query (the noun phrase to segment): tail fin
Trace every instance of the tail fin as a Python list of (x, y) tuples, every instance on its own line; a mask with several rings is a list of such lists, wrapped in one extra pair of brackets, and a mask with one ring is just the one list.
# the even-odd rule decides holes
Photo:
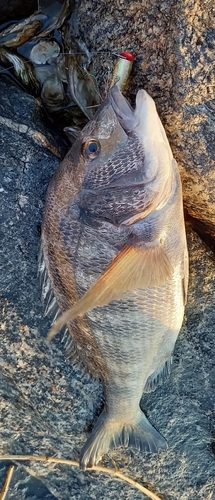
[(111, 449), (121, 446), (127, 447), (132, 446), (143, 452), (149, 452), (154, 453), (158, 452), (158, 449), (166, 449), (167, 445), (165, 440), (155, 429), (149, 422), (143, 413), (140, 411), (137, 417), (136, 423), (130, 425), (117, 422), (110, 418), (104, 410), (98, 419), (94, 428), (89, 438), (82, 449), (80, 459), (80, 467), (84, 470), (91, 467), (96, 464), (104, 453)]

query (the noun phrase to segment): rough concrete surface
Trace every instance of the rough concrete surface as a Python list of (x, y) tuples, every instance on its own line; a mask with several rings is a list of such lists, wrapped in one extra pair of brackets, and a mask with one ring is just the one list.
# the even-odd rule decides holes
[[(37, 275), (37, 257), (45, 190), (50, 178), (67, 148), (62, 140), (43, 119), (37, 101), (20, 90), (7, 80), (3, 78), (0, 84), (1, 101), (0, 108), (1, 127), (0, 132), (1, 149), (0, 178), (0, 282), (1, 286), (0, 353), (0, 453), (25, 454), (39, 454), (78, 459), (79, 452), (102, 405), (103, 395), (101, 382), (84, 373), (76, 363), (71, 363), (65, 358), (59, 339), (54, 340), (51, 350), (47, 346), (44, 339), (49, 326), (48, 320), (44, 318)], [(103, 457), (103, 464), (113, 467), (112, 458), (120, 470), (156, 492), (164, 500), (213, 500), (215, 496), (215, 461), (214, 457), (215, 411), (215, 348), (214, 321), (215, 265), (211, 255), (194, 233), (189, 232), (190, 266), (190, 277), (189, 296), (185, 321), (176, 346), (171, 375), (161, 388), (143, 397), (143, 406), (149, 419), (166, 438), (169, 445), (168, 450), (157, 455), (146, 454), (142, 455), (135, 450), (118, 449)], [(109, 499), (138, 500), (146, 497), (131, 486), (108, 476), (62, 465), (51, 465), (40, 463), (26, 462), (16, 468), (6, 500), (79, 500)], [(7, 462), (0, 462), (0, 487), (4, 480)], [(45, 135), (48, 147), (41, 140)]]
[(214, 109), (215, 61), (214, 57), (215, 41), (215, 7), (214, 0), (153, 0), (149, 2), (145, 0), (132, 1), (128, 0), (81, 0), (78, 12), (78, 21), (81, 34), (97, 63), (97, 76), (105, 93), (113, 62), (117, 59), (113, 54), (128, 50), (133, 53), (136, 57), (128, 91), (128, 94), (133, 102), (138, 89), (145, 88), (155, 100), (182, 175), (185, 204), (192, 216), (215, 224), (215, 151), (214, 147), (215, 131)]

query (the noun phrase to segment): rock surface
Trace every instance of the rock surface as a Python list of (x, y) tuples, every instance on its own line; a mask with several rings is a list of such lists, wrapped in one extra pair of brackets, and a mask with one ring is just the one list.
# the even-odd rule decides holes
[(133, 53), (136, 58), (128, 92), (128, 96), (134, 101), (137, 90), (144, 87), (156, 101), (159, 112), (166, 129), (174, 154), (181, 171), (185, 205), (192, 216), (215, 225), (215, 121), (214, 117), (215, 103), (214, 99), (215, 65), (214, 53), (215, 45), (215, 31), (214, 0), (184, 0), (155, 0), (151, 2), (122, 0), (82, 0), (78, 13), (79, 28), (82, 36), (97, 62), (97, 75), (104, 92), (106, 91), (112, 66), (116, 58), (113, 54), (127, 50)]
[[(44, 197), (48, 182), (67, 148), (60, 136), (53, 132), (48, 124), (44, 123), (38, 103), (7, 80), (0, 81), (0, 91), (3, 98), (0, 107), (1, 130), (0, 199), (1, 234), (0, 243), (0, 281), (1, 285), (0, 350), (0, 453), (53, 455), (76, 459), (102, 404), (103, 396), (101, 382), (83, 373), (79, 366), (66, 360), (60, 342), (56, 337), (50, 350), (44, 341), (49, 325), (48, 320), (44, 318), (37, 275), (37, 258)], [(118, 449), (103, 458), (103, 464), (113, 467), (112, 458), (121, 471), (143, 484), (166, 500), (213, 500), (215, 488), (215, 444), (215, 346), (214, 323), (215, 265), (211, 255), (196, 235), (189, 230), (190, 272), (189, 297), (185, 321), (176, 346), (171, 375), (161, 388), (143, 398), (142, 405), (149, 419), (167, 439), (169, 446), (168, 451), (155, 455), (142, 455), (135, 450)], [(63, 465), (54, 466), (43, 463), (26, 462), (17, 467), (6, 500), (92, 500), (100, 498), (126, 500), (139, 500), (146, 497), (131, 486), (111, 477), (91, 472), (85, 472)], [(0, 465), (0, 487), (4, 480), (7, 462), (2, 461)]]
[(28, 0), (28, 2), (23, 2), (23, 0), (1, 0), (0, 22), (0, 24), (7, 22), (11, 20), (18, 20), (29, 16), (37, 9), (38, 5), (38, 1), (36, 0)]

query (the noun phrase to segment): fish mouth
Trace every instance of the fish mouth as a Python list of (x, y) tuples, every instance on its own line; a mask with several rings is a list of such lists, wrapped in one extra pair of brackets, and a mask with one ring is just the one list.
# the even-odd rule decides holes
[(120, 91), (117, 85), (114, 85), (109, 92), (109, 101), (114, 111), (121, 126), (128, 135), (131, 131), (136, 134), (142, 144), (149, 163), (154, 163), (156, 156), (158, 164), (163, 159), (163, 163), (169, 164), (172, 163), (173, 156), (164, 128), (158, 115), (155, 103), (148, 93), (144, 89), (139, 90), (136, 96), (136, 105), (134, 110)]
[(137, 117), (135, 116), (135, 112), (127, 100), (122, 94), (117, 85), (114, 85), (110, 90), (108, 95), (110, 103), (116, 115), (119, 122), (122, 127), (126, 132), (130, 132), (136, 128), (137, 124)]

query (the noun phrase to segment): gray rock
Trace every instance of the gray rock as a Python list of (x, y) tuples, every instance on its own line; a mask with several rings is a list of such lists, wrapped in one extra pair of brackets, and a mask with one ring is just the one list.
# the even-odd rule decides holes
[(78, 13), (78, 21), (81, 34), (87, 46), (92, 53), (97, 64), (97, 76), (104, 95), (107, 91), (111, 69), (116, 58), (113, 54), (128, 50), (136, 57), (128, 91), (128, 95), (133, 102), (137, 90), (144, 87), (155, 100), (161, 117), (164, 124), (176, 159), (181, 171), (185, 204), (192, 216), (211, 223), (215, 226), (215, 151), (214, 147), (215, 129), (214, 112), (215, 108), (214, 93), (214, 72), (215, 68), (214, 55), (215, 41), (214, 0), (199, 2), (195, 0), (140, 2), (125, 0), (82, 0)]
[(0, 25), (1, 24), (7, 22), (11, 20), (17, 20), (21, 19), (30, 15), (37, 9), (38, 5), (38, 1), (36, 0), (28, 0), (28, 2), (23, 2), (23, 0), (1, 0)]
[[(78, 460), (79, 452), (102, 405), (103, 395), (101, 383), (83, 372), (75, 362), (71, 363), (66, 359), (58, 337), (49, 350), (44, 340), (50, 322), (44, 318), (37, 275), (37, 259), (44, 195), (50, 178), (67, 148), (59, 135), (43, 119), (36, 100), (26, 94), (5, 79), (0, 84), (0, 91), (3, 98), (0, 107), (1, 130), (0, 203), (1, 224), (0, 253), (1, 312), (0, 373), (0, 453), (54, 455)], [(121, 471), (145, 485), (167, 500), (213, 500), (215, 488), (214, 436), (215, 432), (215, 397), (214, 386), (215, 374), (214, 297), (215, 291), (214, 262), (210, 254), (197, 236), (189, 230), (190, 272), (189, 297), (185, 321), (176, 346), (171, 374), (162, 387), (144, 397), (144, 408), (149, 419), (166, 438), (169, 445), (168, 450), (157, 455), (141, 454), (134, 449), (118, 449), (103, 457), (103, 463), (113, 468), (113, 459)], [(108, 499), (139, 500), (146, 497), (129, 485), (108, 476), (62, 465), (51, 465), (31, 461), (17, 466), (7, 498), (9, 500), (81, 500), (102, 498)], [(0, 463), (0, 480), (3, 484), (7, 462)], [(59, 158), (38, 139), (42, 133), (51, 149), (57, 153)]]

